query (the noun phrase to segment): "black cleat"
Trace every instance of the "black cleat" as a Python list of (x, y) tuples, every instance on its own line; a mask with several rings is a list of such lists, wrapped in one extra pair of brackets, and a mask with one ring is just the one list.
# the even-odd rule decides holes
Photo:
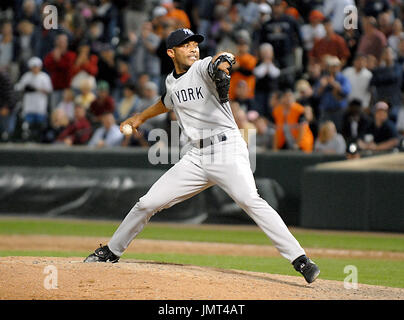
[(314, 282), (320, 274), (320, 270), (316, 264), (305, 255), (302, 255), (293, 261), (292, 263), (296, 271), (300, 272), (304, 277), (307, 282), (310, 283)]
[(97, 248), (94, 253), (90, 254), (84, 261), (85, 262), (108, 262), (115, 263), (119, 261), (120, 257), (116, 256), (115, 254), (111, 252), (108, 246), (102, 246), (100, 243), (100, 248)]

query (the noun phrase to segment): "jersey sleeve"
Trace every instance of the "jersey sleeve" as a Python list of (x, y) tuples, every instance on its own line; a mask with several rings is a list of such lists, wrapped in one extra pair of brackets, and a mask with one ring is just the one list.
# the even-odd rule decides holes
[(198, 62), (196, 66), (197, 67), (197, 71), (201, 76), (204, 79), (210, 81), (212, 81), (210, 76), (209, 75), (208, 71), (208, 67), (211, 61), (212, 61), (212, 57), (207, 57), (199, 61)]
[(174, 106), (171, 97), (171, 93), (169, 92), (167, 92), (167, 86), (165, 83), (165, 88), (164, 92), (161, 96), (161, 101), (166, 108), (172, 110)]

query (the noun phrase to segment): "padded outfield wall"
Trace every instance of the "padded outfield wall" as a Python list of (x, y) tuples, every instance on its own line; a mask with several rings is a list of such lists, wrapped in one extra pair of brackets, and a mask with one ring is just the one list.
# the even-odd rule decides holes
[[(164, 172), (174, 164), (164, 164), (152, 165), (148, 159), (148, 150), (135, 148), (91, 149), (87, 147), (72, 147), (41, 145), (7, 145), (0, 145), (0, 214), (38, 214), (48, 216), (64, 216), (121, 219), (133, 205)], [(301, 180), (305, 168), (324, 162), (344, 160), (344, 156), (313, 154), (286, 152), (265, 152), (257, 154), (255, 175), (259, 194), (277, 210), (288, 225), (300, 225), (300, 210), (302, 189)], [(251, 219), (239, 209), (227, 195), (217, 187), (213, 187), (197, 196), (156, 215), (153, 219), (163, 221), (234, 223), (252, 223)]]
[(372, 231), (385, 231), (404, 232), (404, 152), (349, 161), (321, 164), (306, 169), (303, 174), (302, 181), (302, 187), (301, 226), (309, 228)]

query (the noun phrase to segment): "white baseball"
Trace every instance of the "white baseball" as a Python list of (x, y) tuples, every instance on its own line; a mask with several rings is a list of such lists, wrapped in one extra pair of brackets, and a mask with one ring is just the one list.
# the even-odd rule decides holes
[(128, 124), (125, 124), (122, 129), (124, 135), (131, 135), (132, 133), (132, 126)]

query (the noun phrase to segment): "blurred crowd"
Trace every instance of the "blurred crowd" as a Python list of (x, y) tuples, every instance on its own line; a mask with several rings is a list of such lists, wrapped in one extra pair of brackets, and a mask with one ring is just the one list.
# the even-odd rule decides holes
[[(185, 0), (180, 1), (166, 0), (14, 0), (0, 3), (0, 142), (59, 143), (69, 145), (150, 147), (148, 133), (155, 128), (170, 130), (171, 121), (176, 119), (172, 112), (147, 121), (132, 137), (124, 137), (119, 130), (119, 123), (134, 113), (140, 112), (158, 100), (163, 92), (165, 78), (173, 69), (172, 61), (166, 54), (165, 38), (176, 28), (188, 28), (205, 36), (205, 41), (199, 45), (201, 58), (222, 51), (233, 52), (237, 63), (233, 66), (229, 95), (235, 119), (247, 142), (251, 139), (248, 129), (254, 129), (257, 148), (272, 150), (291, 150), (356, 155), (361, 151), (388, 151), (403, 148), (404, 122), (404, 32), (402, 23), (404, 16), (404, 0)], [(43, 23), (50, 11), (44, 10), (50, 4), (57, 8), (57, 29), (46, 29)]]

